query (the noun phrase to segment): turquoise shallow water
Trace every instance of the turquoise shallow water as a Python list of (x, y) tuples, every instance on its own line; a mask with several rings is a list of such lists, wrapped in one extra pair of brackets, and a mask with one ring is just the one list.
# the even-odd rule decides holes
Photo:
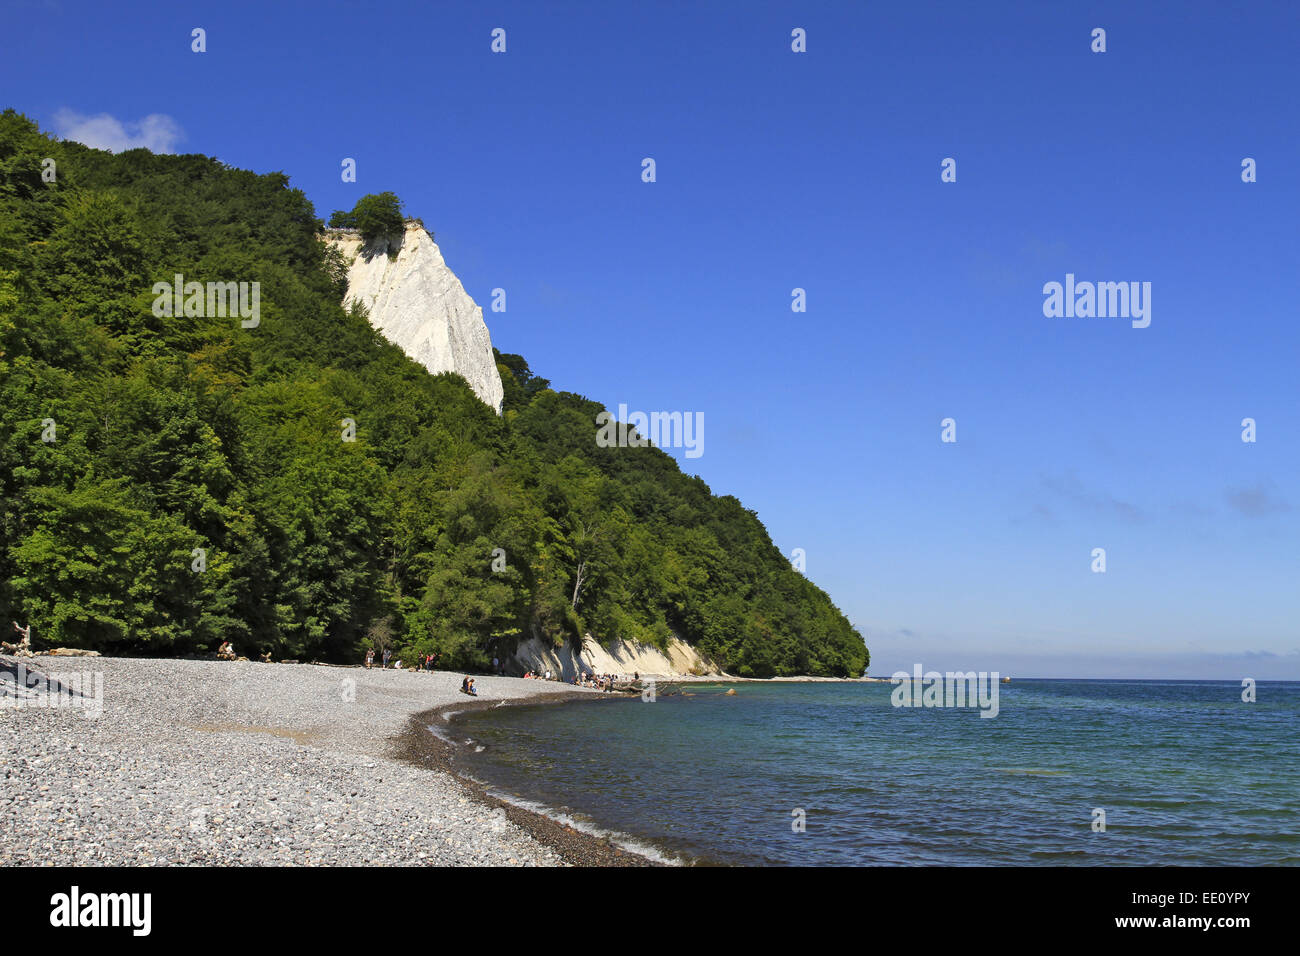
[[(724, 863), (813, 865), (896, 864), (1268, 865), (1300, 863), (1300, 682), (1260, 682), (1255, 703), (1243, 703), (1238, 682), (1018, 680), (1000, 688), (999, 715), (983, 720), (977, 710), (892, 707), (888, 684), (742, 684), (687, 687), (692, 696), (661, 696), (653, 703), (623, 699), (486, 710), (457, 718), (458, 736), (476, 741), (457, 758), (471, 773), (510, 793), (654, 844), (673, 855)], [(1106, 832), (1093, 832), (1093, 808), (1106, 810)], [(797, 808), (805, 813), (805, 832), (791, 829)]]

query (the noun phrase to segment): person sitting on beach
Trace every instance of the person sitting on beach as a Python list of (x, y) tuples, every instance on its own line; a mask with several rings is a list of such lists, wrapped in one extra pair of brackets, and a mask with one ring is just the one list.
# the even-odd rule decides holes
[(234, 660), (236, 656), (233, 646), (227, 641), (223, 641), (217, 652), (218, 659), (225, 660)]
[(463, 680), (461, 689), (462, 693), (472, 696), (477, 696), (477, 692), (474, 686), (474, 680), (467, 676)]

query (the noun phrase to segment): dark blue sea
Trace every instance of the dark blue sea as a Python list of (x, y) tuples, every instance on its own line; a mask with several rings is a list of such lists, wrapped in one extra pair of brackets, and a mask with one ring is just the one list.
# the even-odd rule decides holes
[(455, 718), (455, 737), (473, 739), (456, 760), (504, 795), (680, 862), (779, 865), (1271, 865), (1300, 863), (1300, 682), (1260, 682), (1255, 703), (1244, 703), (1239, 681), (1018, 680), (1000, 687), (997, 717), (981, 718), (977, 709), (892, 707), (892, 685), (852, 683), (755, 683), (683, 685), (684, 694), (659, 695), (654, 702), (608, 698), (564, 704), (496, 708)]

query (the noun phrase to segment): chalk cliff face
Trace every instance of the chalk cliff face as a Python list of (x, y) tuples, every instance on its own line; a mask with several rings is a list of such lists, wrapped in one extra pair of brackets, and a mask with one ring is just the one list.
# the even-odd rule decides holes
[[(380, 242), (363, 250), (359, 234), (331, 229), (326, 238), (349, 261), (346, 307), (358, 302), (367, 308), (372, 326), (432, 373), (455, 372), (463, 376), (479, 398), (500, 414), (504, 390), (495, 364), (491, 340), (480, 309), (445, 262), (432, 237), (417, 222), (409, 222), (401, 239)], [(389, 258), (390, 242), (396, 249), (395, 258)]]
[(671, 639), (666, 653), (653, 646), (634, 641), (616, 641), (605, 647), (587, 633), (580, 654), (568, 641), (558, 650), (550, 642), (535, 638), (522, 642), (512, 656), (503, 662), (506, 672), (518, 676), (528, 671), (544, 674), (548, 669), (565, 681), (582, 672), (601, 674), (607, 673), (631, 675), (635, 673), (656, 676), (723, 674), (716, 664), (703, 658), (697, 650), (676, 637)]

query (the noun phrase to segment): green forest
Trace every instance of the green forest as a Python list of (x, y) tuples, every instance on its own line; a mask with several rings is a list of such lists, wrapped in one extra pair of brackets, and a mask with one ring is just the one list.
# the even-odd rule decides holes
[[(791, 567), (752, 510), (681, 472), (673, 458), (653, 447), (599, 447), (595, 440), (598, 403), (553, 388), (518, 355), (497, 353), (505, 394), (503, 415), (495, 415), (457, 375), (431, 375), (373, 330), (361, 309), (344, 310), (345, 263), (319, 238), (325, 223), (283, 173), (254, 174), (200, 155), (111, 154), (49, 137), (11, 109), (0, 120), (0, 620), (30, 623), (36, 647), (71, 646), (133, 656), (207, 654), (228, 639), (247, 657), (356, 662), (368, 647), (391, 646), (401, 656), (439, 652), (440, 666), (476, 669), (530, 636), (552, 641), (635, 639), (662, 646), (675, 634), (738, 676), (861, 675), (869, 658), (862, 638), (824, 592)], [(179, 274), (187, 281), (260, 283), (260, 322), (249, 328), (237, 316), (157, 315), (153, 286)]]

